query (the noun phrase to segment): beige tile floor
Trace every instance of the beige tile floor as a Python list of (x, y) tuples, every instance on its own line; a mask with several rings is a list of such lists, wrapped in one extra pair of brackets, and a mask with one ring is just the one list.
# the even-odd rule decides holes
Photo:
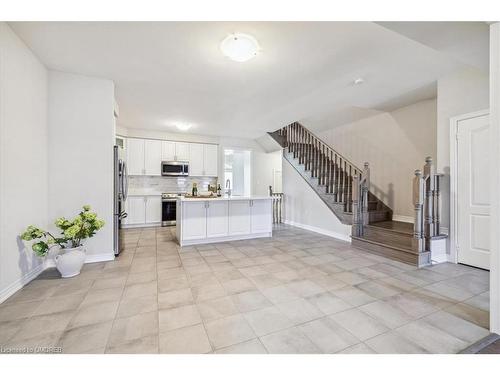
[(461, 265), (443, 264), (421, 269), (363, 252), (344, 242), (296, 228), (281, 226), (275, 230), (272, 238), (179, 248), (175, 242), (173, 228), (127, 229), (124, 234), (124, 251), (114, 262), (87, 264), (79, 276), (64, 280), (59, 278), (55, 270), (49, 270), (0, 305), (0, 345), (2, 349), (29, 347), (61, 347), (63, 353), (456, 353), (488, 334), (489, 288), (487, 272)]

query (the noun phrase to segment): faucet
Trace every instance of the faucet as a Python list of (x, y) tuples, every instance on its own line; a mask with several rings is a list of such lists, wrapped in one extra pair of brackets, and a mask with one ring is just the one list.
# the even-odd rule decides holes
[(227, 179), (226, 182), (225, 186), (226, 190), (226, 195), (227, 193), (228, 197), (231, 197), (231, 183), (230, 179)]

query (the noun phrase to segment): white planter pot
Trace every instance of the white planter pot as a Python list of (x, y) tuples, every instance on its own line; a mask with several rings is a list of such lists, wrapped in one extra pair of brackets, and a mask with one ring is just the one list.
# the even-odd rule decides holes
[(57, 270), (60, 272), (62, 277), (65, 278), (73, 277), (79, 274), (84, 263), (86, 254), (85, 256), (86, 251), (83, 246), (80, 246), (75, 248), (68, 248), (64, 249), (64, 253), (58, 255), (54, 258)]

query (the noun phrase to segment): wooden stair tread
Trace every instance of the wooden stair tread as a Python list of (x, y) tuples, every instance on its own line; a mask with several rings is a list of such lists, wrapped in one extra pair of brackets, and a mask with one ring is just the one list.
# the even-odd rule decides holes
[(387, 233), (389, 232), (376, 231), (366, 233), (360, 238), (383, 245), (407, 251), (413, 252), (412, 245), (412, 237), (402, 234), (395, 232)]
[[(399, 246), (395, 244), (392, 244), (381, 241), (379, 241), (373, 238), (367, 237), (366, 236), (360, 237), (352, 235), (352, 239), (354, 239), (358, 241), (365, 242), (396, 250), (407, 253), (413, 254), (417, 253), (410, 247), (404, 246)], [(355, 242), (353, 246), (356, 246)]]
[(406, 234), (413, 235), (414, 227), (412, 223), (391, 220), (389, 221), (382, 221), (374, 223), (371, 223), (368, 225), (374, 229), (378, 229), (392, 232)]

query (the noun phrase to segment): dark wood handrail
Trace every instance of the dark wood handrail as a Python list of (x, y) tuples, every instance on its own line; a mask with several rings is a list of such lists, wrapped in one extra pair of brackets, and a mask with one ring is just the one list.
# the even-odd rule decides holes
[[(362, 174), (362, 170), (344, 156), (339, 153), (326, 143), (298, 122), (295, 122), (287, 126), (278, 130), (279, 134), (283, 136), (288, 132), (295, 132), (290, 139), (297, 142), (304, 141), (312, 142), (312, 143), (321, 148), (324, 148), (326, 152), (336, 157), (339, 163), (345, 162), (348, 167), (352, 168), (352, 173)], [(303, 160), (300, 160), (302, 164)]]
[[(317, 179), (319, 185), (324, 187), (326, 193), (331, 194), (334, 202), (343, 204), (345, 212), (352, 212), (352, 202), (359, 200), (357, 196), (353, 200), (353, 193), (357, 194), (360, 189), (353, 190), (353, 183), (362, 183), (364, 187), (366, 180), (363, 175), (368, 173), (368, 165), (366, 162), (363, 170), (359, 168), (345, 157), (339, 153), (298, 122), (295, 122), (272, 133), (281, 144), (285, 148), (292, 154), (294, 159), (298, 158), (299, 164), (303, 165), (306, 171), (310, 171), (310, 176)], [(365, 185), (364, 189), (366, 196), (367, 192)], [(364, 211), (359, 213), (364, 216)], [(362, 221), (366, 221), (365, 217)]]

